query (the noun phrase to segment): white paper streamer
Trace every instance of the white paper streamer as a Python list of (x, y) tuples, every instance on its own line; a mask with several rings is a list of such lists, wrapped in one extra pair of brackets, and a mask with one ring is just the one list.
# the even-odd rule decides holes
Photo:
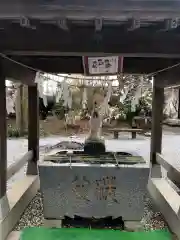
[(58, 86), (56, 93), (56, 103), (60, 103), (59, 102), (62, 96), (62, 87)]
[(62, 97), (64, 101), (63, 105), (64, 105), (66, 108), (68, 104), (67, 104), (69, 92), (68, 91), (68, 86), (66, 82), (64, 81), (63, 80), (62, 87)]
[(75, 115), (74, 111), (69, 111), (68, 114), (65, 115), (65, 118), (66, 124), (73, 125), (75, 124)]
[(106, 99), (108, 103), (110, 99), (112, 94), (112, 82), (109, 82), (108, 85), (108, 90), (106, 98)]
[(15, 106), (17, 96), (17, 92), (18, 92), (16, 88), (13, 95), (13, 100)]
[(139, 102), (139, 98), (140, 99), (142, 95), (143, 81), (144, 80), (142, 76), (141, 75), (140, 83), (136, 90), (135, 95), (134, 93), (134, 97), (132, 97), (131, 106), (131, 111), (134, 112), (136, 111), (136, 106)]
[(13, 99), (9, 96), (6, 96), (6, 106), (7, 114), (14, 113), (15, 112), (14, 109), (14, 103)]
[(63, 106), (71, 108), (72, 106), (72, 95), (70, 89), (69, 91), (69, 87), (66, 81), (63, 81), (62, 84), (62, 96), (63, 102), (64, 100)]
[(69, 90), (69, 94), (67, 104), (70, 109), (72, 108), (72, 95), (70, 91)]
[(111, 97), (112, 93), (112, 82), (109, 82), (108, 87), (108, 91), (106, 97), (105, 97), (103, 102), (101, 106), (100, 113), (102, 116), (105, 116), (109, 114), (109, 107), (108, 103)]
[(86, 109), (87, 105), (87, 90), (88, 89), (84, 88), (82, 100), (82, 108), (85, 109)]
[(41, 76), (40, 72), (37, 72), (35, 78), (35, 83), (37, 83), (37, 85), (39, 93), (39, 97), (43, 99), (43, 103), (45, 107), (49, 104), (47, 104), (47, 99), (45, 95), (44, 94), (44, 88), (43, 83), (44, 85), (44, 79), (42, 75)]

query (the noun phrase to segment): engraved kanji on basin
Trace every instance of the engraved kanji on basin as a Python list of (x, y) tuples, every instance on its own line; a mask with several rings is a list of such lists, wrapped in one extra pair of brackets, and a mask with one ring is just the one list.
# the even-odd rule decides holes
[(149, 174), (149, 164), (144, 161), (140, 156), (133, 156), (128, 153), (116, 153), (108, 152), (100, 156), (92, 156), (84, 155), (83, 151), (72, 151), (71, 154), (60, 152), (58, 154), (54, 155), (49, 154), (42, 162), (39, 162), (39, 171), (41, 191), (43, 196), (43, 206), (45, 219), (61, 219), (65, 216), (73, 217), (75, 216), (101, 218), (111, 216), (114, 218), (121, 217), (125, 220), (130, 221), (137, 221), (141, 220), (144, 212), (144, 198), (147, 192), (147, 186)]

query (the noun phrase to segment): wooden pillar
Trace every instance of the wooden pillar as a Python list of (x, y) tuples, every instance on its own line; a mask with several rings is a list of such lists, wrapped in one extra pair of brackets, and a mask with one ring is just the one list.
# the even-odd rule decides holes
[(37, 173), (37, 162), (39, 159), (39, 96), (38, 92), (37, 85), (33, 86), (28, 86), (28, 150), (33, 150), (33, 160), (28, 163), (27, 174), (32, 175), (36, 175)]
[(155, 79), (153, 87), (153, 91), (152, 108), (152, 121), (151, 140), (151, 146), (150, 159), (152, 164), (156, 164), (156, 152), (161, 153), (162, 141), (162, 132), (163, 114), (164, 96), (164, 88), (157, 87), (156, 84), (157, 79)]
[(0, 69), (0, 220), (4, 218), (8, 212), (9, 210), (9, 206), (6, 194), (7, 187), (7, 124), (6, 119), (7, 115), (6, 108), (6, 94), (5, 77), (2, 71), (2, 69)]
[(16, 125), (18, 129), (21, 136), (23, 136), (25, 132), (26, 133), (28, 126), (28, 92), (28, 86), (26, 85), (21, 84), (17, 84), (17, 89), (16, 106)]
[(22, 101), (23, 117), (23, 121), (22, 119), (23, 123), (23, 127), (25, 132), (27, 131), (28, 127), (28, 87), (27, 85), (23, 85)]
[(6, 114), (6, 92), (5, 81), (5, 77), (0, 72), (0, 198), (2, 198), (6, 193), (6, 183), (7, 165), (7, 141), (6, 137), (7, 133)]
[(178, 119), (180, 119), (180, 87), (178, 90)]
[(16, 125), (19, 131), (21, 137), (22, 135), (23, 137), (24, 132), (23, 119), (23, 107), (22, 103), (23, 89), (23, 85), (21, 84), (16, 84), (17, 88), (16, 104)]

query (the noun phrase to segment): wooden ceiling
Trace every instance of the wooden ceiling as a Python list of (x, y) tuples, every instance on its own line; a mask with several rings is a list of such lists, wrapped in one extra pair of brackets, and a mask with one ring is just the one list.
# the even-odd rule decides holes
[(5, 54), (21, 62), (26, 63), (36, 68), (51, 72), (62, 72), (83, 73), (82, 62), (81, 56), (86, 55), (86, 56), (93, 55), (99, 56), (104, 55), (125, 55), (124, 66), (124, 72), (143, 72), (147, 73), (155, 71), (180, 61), (180, 50), (179, 46), (180, 40), (180, 1), (176, 0), (156, 1), (146, 0), (142, 1), (138, 0), (120, 0), (122, 1), (113, 0), (109, 1), (105, 0), (94, 1), (96, 0), (79, 1), (67, 0), (5, 0), (0, 1), (0, 52)]

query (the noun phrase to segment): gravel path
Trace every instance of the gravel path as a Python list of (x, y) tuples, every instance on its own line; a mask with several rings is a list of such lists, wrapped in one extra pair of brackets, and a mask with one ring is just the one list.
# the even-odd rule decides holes
[[(43, 225), (43, 218), (44, 220), (43, 214), (43, 210), (41, 194), (39, 192), (30, 204), (28, 207), (21, 218), (15, 229), (17, 231), (19, 231), (26, 227), (41, 226)], [(154, 211), (153, 206), (151, 200), (147, 197), (145, 201), (144, 215), (141, 222), (144, 229), (145, 230), (165, 229), (167, 226), (160, 212), (158, 212)]]

